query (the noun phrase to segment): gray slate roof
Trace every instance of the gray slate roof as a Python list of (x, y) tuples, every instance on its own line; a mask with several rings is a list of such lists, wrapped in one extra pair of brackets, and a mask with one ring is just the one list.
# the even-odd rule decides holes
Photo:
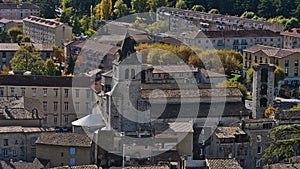
[(36, 143), (37, 144), (51, 145), (58, 146), (66, 146), (83, 147), (91, 147), (91, 143), (92, 143), (91, 139), (86, 135), (85, 134), (71, 133), (42, 133), (37, 140)]

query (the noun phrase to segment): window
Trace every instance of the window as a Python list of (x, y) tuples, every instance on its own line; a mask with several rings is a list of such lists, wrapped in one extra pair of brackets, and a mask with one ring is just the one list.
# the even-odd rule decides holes
[(297, 66), (298, 66), (298, 60), (299, 59), (295, 60), (294, 65)]
[(133, 69), (131, 69), (131, 79), (135, 79), (135, 70)]
[(25, 96), (25, 88), (21, 88), (21, 96)]
[(32, 88), (32, 96), (36, 96), (36, 88)]
[(69, 89), (64, 89), (64, 97), (67, 98), (68, 97)]
[(257, 160), (256, 163), (256, 167), (259, 167), (257, 168), (261, 167), (260, 160)]
[(15, 140), (15, 145), (18, 145), (18, 140)]
[(54, 122), (56, 125), (57, 121), (57, 116), (54, 116)]
[(8, 157), (8, 151), (5, 147), (3, 150), (2, 148), (2, 156), (4, 157)]
[(34, 146), (37, 139), (36, 137), (32, 137), (31, 140), (31, 145)]
[(298, 76), (298, 68), (296, 68), (298, 67), (294, 68), (294, 76)]
[(54, 111), (57, 111), (58, 107), (58, 102), (53, 102), (54, 107)]
[(289, 70), (289, 68), (287, 66), (285, 69), (285, 75), (288, 76)]
[(75, 158), (70, 158), (70, 166), (74, 166), (76, 163)]
[(4, 88), (2, 87), (0, 87), (0, 96), (4, 96)]
[(64, 121), (67, 125), (68, 123), (68, 116), (64, 116)]
[(257, 148), (257, 154), (261, 154), (262, 152), (262, 148), (263, 147), (259, 146)]
[(13, 152), (13, 157), (16, 157), (17, 155), (17, 150), (14, 149)]
[(43, 111), (47, 111), (47, 102), (44, 101), (43, 104)]
[(75, 155), (76, 153), (76, 148), (72, 147), (70, 149), (70, 155)]
[(126, 69), (125, 72), (125, 79), (129, 79), (129, 69)]
[(79, 98), (79, 89), (75, 89), (75, 94), (76, 98)]
[(43, 91), (43, 96), (46, 97), (47, 95), (47, 88), (44, 88)]
[(264, 123), (263, 125), (263, 129), (271, 129), (272, 127), (272, 123)]
[(75, 110), (77, 113), (80, 109), (80, 103), (79, 102), (75, 102)]
[(13, 88), (9, 88), (11, 89), (10, 93), (12, 93), (9, 95), (14, 96), (15, 88), (11, 87)]
[(260, 98), (260, 107), (267, 107), (267, 99), (266, 98), (262, 98), (261, 100)]
[(288, 67), (289, 65), (289, 60), (285, 60), (285, 67)]
[(47, 123), (47, 116), (44, 116), (43, 118), (43, 122), (46, 123)]
[(61, 151), (61, 157), (65, 156), (64, 155), (63, 151), (62, 153)]
[(68, 102), (64, 102), (64, 109), (67, 110), (68, 110)]
[(53, 89), (54, 93), (54, 97), (57, 97), (58, 95), (58, 89), (54, 88), (56, 89)]
[(90, 98), (90, 89), (86, 89), (86, 98)]
[(86, 112), (89, 112), (89, 103), (86, 103)]
[(257, 142), (261, 142), (261, 135), (257, 135), (257, 140), (256, 138)]
[(8, 146), (8, 139), (3, 139), (3, 146)]

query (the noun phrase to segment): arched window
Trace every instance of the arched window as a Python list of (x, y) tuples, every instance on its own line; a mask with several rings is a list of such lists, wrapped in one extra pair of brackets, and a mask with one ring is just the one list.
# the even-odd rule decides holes
[(267, 107), (267, 99), (266, 98), (262, 98), (261, 100), (260, 98), (260, 107)]
[(131, 78), (134, 79), (135, 79), (135, 70), (133, 69), (131, 69)]
[(129, 79), (129, 69), (126, 69), (125, 72), (125, 79)]
[(267, 95), (267, 90), (268, 86), (266, 84), (262, 84), (261, 87), (261, 89), (260, 94), (263, 95)]

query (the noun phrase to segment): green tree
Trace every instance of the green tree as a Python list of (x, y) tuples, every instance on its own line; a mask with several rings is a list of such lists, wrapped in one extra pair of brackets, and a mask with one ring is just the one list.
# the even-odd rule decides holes
[(218, 9), (212, 8), (214, 9), (212, 9), (207, 13), (219, 14), (220, 13)]
[(55, 64), (53, 60), (53, 59), (50, 58), (46, 60), (45, 65), (45, 70), (44, 74), (50, 76), (55, 76), (56, 74), (56, 70), (57, 72)]
[(117, 0), (115, 3), (114, 7), (114, 11), (113, 11), (116, 17), (119, 18), (123, 16), (128, 15), (130, 10), (124, 2), (123, 0)]
[(260, 2), (258, 6), (258, 15), (267, 18), (275, 17), (276, 15), (276, 6), (274, 5), (274, 1), (272, 0), (260, 0)]
[(241, 18), (246, 18), (251, 19), (255, 17), (256, 16), (255, 13), (250, 11), (251, 12), (245, 11), (241, 16)]
[(106, 19), (105, 20), (111, 19), (112, 15), (112, 0), (102, 0), (100, 4), (100, 19), (104, 20), (102, 19)]
[(150, 12), (156, 12), (156, 9), (162, 6), (166, 6), (167, 4), (167, 0), (147, 0), (147, 4), (150, 6), (148, 7)]
[(67, 59), (67, 61), (66, 74), (73, 74), (74, 73), (74, 69), (77, 58), (70, 56), (68, 56)]
[[(284, 79), (285, 78), (285, 74), (282, 68), (281, 68), (277, 66), (276, 67), (274, 71), (274, 77), (275, 75), (274, 84), (276, 86), (278, 86), (278, 83), (279, 81)], [(248, 69), (247, 74), (247, 81), (248, 83), (252, 83), (253, 81), (253, 74), (254, 72), (253, 68), (249, 68), (251, 69)]]
[(185, 9), (187, 9), (187, 6), (185, 0), (178, 0), (176, 3), (176, 8)]
[(262, 158), (262, 161), (269, 163), (274, 163), (290, 157), (293, 156), (299, 155), (298, 149), (300, 144), (300, 124), (292, 124), (290, 125), (281, 125), (272, 129), (270, 135), (270, 137), (276, 140), (275, 142), (271, 143), (269, 147), (266, 149), (265, 153)]
[(139, 13), (146, 12), (147, 10), (147, 5), (146, 0), (133, 0), (131, 1), (132, 11), (134, 13)]
[(206, 11), (204, 7), (201, 5), (194, 5), (191, 9), (191, 10), (196, 11), (205, 12)]
[(289, 20), (288, 21), (285, 26), (285, 28), (286, 30), (294, 28), (299, 28), (300, 26), (299, 20), (296, 18), (293, 17)]
[(11, 42), (13, 42), (13, 43), (17, 42), (17, 38), (19, 34), (20, 36), (22, 34), (22, 30), (20, 28), (16, 27), (11, 27), (13, 28), (8, 29), (8, 34), (11, 38)]
[(31, 2), (39, 6), (40, 12), (41, 17), (46, 18), (50, 18), (52, 19), (58, 16), (56, 15), (58, 14), (56, 10), (60, 5), (60, 1), (58, 0), (31, 0)]
[(59, 63), (59, 75), (62, 71), (62, 63), (65, 62), (64, 50), (61, 48), (53, 46), (54, 60), (55, 62)]
[(44, 62), (40, 56), (40, 52), (35, 48), (27, 45), (23, 46), (21, 46), (17, 51), (12, 59), (11, 59), (10, 63), (12, 68), (12, 70), (18, 70), (29, 71), (34, 75), (42, 75), (44, 72)]
[(227, 79), (227, 81), (217, 84), (217, 87), (235, 87), (239, 88), (239, 89), (241, 92), (243, 96), (242, 98), (244, 102), (245, 98), (246, 100), (247, 95), (247, 91), (246, 87), (242, 84), (236, 81), (228, 81)]
[(148, 25), (147, 29), (149, 33), (153, 34), (154, 33), (163, 33), (168, 31), (168, 26), (165, 21), (157, 21), (159, 22), (155, 22), (149, 25)]

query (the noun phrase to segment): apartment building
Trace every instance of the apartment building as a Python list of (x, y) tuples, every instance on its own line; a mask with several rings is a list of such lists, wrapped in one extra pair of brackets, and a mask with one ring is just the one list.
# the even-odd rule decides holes
[(241, 52), (245, 49), (254, 46), (258, 44), (263, 45), (281, 48), (283, 48), (283, 37), (278, 33), (268, 30), (226, 30), (222, 31), (201, 31), (185, 32), (181, 34), (181, 38), (182, 38), (184, 43), (190, 46), (200, 47), (204, 49), (222, 49), (233, 50)]
[(42, 133), (38, 138), (36, 142), (36, 157), (38, 158), (45, 159), (50, 161), (50, 167), (57, 167), (67, 165), (72, 166), (93, 164), (92, 141), (86, 134), (70, 133)]
[(37, 76), (15, 75), (0, 75), (0, 96), (23, 96), (25, 97), (39, 100), (41, 103), (40, 110), (38, 110), (40, 118), (42, 118), (42, 126), (57, 127), (71, 127), (71, 122), (86, 115), (90, 113), (90, 110), (94, 96), (90, 87), (93, 82), (92, 78), (81, 77), (76, 78), (72, 77), (48, 76)]
[(21, 46), (27, 44), (25, 45), (29, 45), (39, 50), (41, 55), (41, 57), (44, 61), (45, 60), (49, 58), (53, 58), (53, 48), (51, 45), (43, 44), (25, 43), (0, 43), (0, 63), (1, 69), (3, 66), (7, 66), (10, 67), (10, 61), (14, 56), (17, 51), (20, 47)]
[(299, 68), (300, 70), (299, 63), (300, 53), (299, 49), (281, 49), (279, 48), (260, 45), (257, 45), (244, 50), (243, 51), (243, 64), (245, 68), (249, 68), (253, 66), (261, 63), (265, 63), (274, 64), (284, 69), (286, 76), (294, 77), (295, 76), (299, 76)]
[(30, 36), (32, 41), (36, 43), (47, 44), (55, 45), (59, 47), (62, 47), (63, 43), (67, 42), (72, 40), (72, 27), (60, 22), (58, 22), (52, 19), (47, 19), (34, 16), (30, 16), (23, 19), (23, 34), (27, 36)]
[(264, 30), (268, 30), (276, 32), (282, 32), (284, 29), (284, 25), (277, 23), (272, 23), (264, 21), (252, 20), (254, 19), (241, 18), (237, 16), (233, 16), (217, 14), (203, 12), (188, 10), (174, 8), (168, 7), (161, 7), (157, 9), (156, 18), (157, 21), (165, 21), (169, 27), (169, 31), (181, 32), (182, 31), (189, 31), (193, 30), (196, 31), (200, 30), (205, 31), (233, 30), (257, 30), (261, 29)]
[(290, 29), (280, 33), (283, 37), (284, 42), (283, 45), (284, 48), (300, 48), (300, 29), (298, 28), (292, 28), (294, 29)]
[(36, 5), (29, 2), (23, 2), (19, 3), (0, 3), (0, 18), (2, 18), (16, 20), (25, 18), (29, 16), (40, 16), (40, 11), (39, 6)]
[(54, 128), (31, 127), (11, 126), (3, 126), (1, 127), (0, 128), (0, 137), (1, 145), (0, 160), (9, 161), (13, 160), (14, 161), (20, 161), (18, 160), (27, 161), (33, 161), (36, 156), (36, 147), (35, 142), (41, 133), (46, 132), (54, 132)]

